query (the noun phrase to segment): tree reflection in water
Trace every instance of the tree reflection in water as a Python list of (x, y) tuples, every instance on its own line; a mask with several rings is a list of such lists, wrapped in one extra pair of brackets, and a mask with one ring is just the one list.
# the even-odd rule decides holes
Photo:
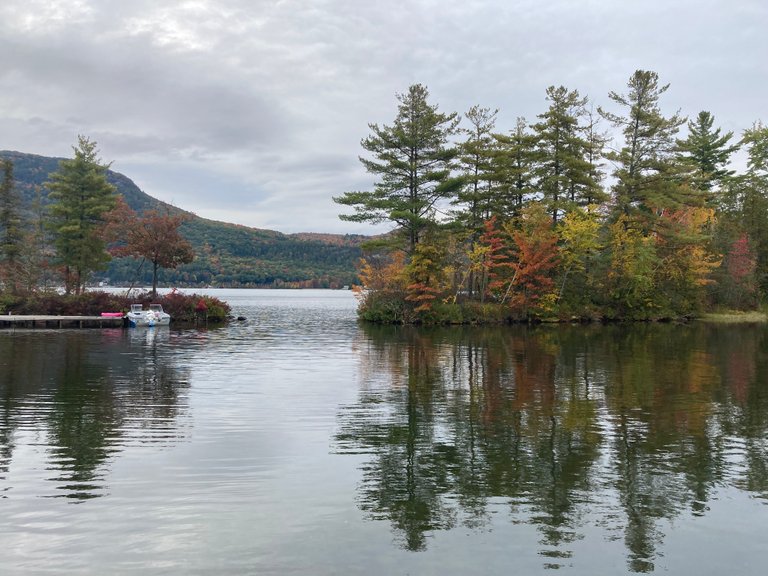
[(608, 540), (622, 533), (630, 571), (652, 572), (668, 522), (683, 514), (703, 515), (719, 487), (726, 485), (768, 496), (768, 397), (763, 327), (643, 325), (637, 326), (518, 327), (434, 329), (366, 326), (357, 347), (361, 360), (361, 387), (358, 402), (341, 410), (337, 451), (370, 454), (359, 487), (359, 506), (372, 519), (388, 519), (400, 544), (408, 550), (424, 550), (429, 534), (461, 525), (478, 531), (492, 526), (491, 508), (504, 501), (513, 521), (534, 525), (540, 533), (540, 552), (547, 567), (559, 567), (574, 553), (572, 543), (582, 537), (587, 526), (601, 528)]
[(100, 496), (105, 492), (109, 460), (129, 442), (137, 441), (142, 443), (174, 441), (180, 433), (176, 420), (183, 407), (179, 403), (179, 392), (188, 386), (186, 373), (158, 356), (157, 349), (168, 336), (168, 331), (147, 332), (143, 331), (104, 330), (100, 331), (59, 331), (52, 333), (18, 332), (11, 337), (0, 338), (0, 390), (3, 410), (0, 414), (0, 481), (7, 472), (13, 455), (15, 434), (23, 430), (46, 435), (48, 470), (55, 474), (48, 479), (56, 484), (57, 494), (78, 501)]

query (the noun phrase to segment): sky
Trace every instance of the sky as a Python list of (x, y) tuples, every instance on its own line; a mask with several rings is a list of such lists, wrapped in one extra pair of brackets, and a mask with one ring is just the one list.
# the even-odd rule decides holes
[(719, 128), (739, 134), (758, 120), (768, 121), (768, 2), (760, 0), (130, 0), (3, 0), (0, 4), (0, 149), (69, 158), (80, 134), (97, 142), (102, 160), (130, 178), (146, 193), (203, 217), (284, 232), (379, 233), (390, 227), (340, 221), (338, 214), (346, 209), (331, 200), (347, 191), (371, 189), (375, 179), (360, 165), (361, 140), (370, 134), (369, 123), (390, 125), (397, 115), (397, 96), (414, 83), (424, 84), (441, 112), (465, 112), (474, 105), (498, 109), (497, 132), (509, 132), (520, 115), (531, 122), (546, 109), (545, 88), (562, 85), (613, 111), (608, 92), (626, 93), (628, 77), (637, 69), (657, 71), (661, 83), (671, 85), (660, 101), (662, 112), (695, 117), (701, 109), (711, 111)]

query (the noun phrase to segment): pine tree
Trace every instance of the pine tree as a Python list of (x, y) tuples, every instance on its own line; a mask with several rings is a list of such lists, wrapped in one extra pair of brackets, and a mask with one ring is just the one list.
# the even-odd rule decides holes
[(735, 171), (727, 169), (731, 155), (739, 149), (739, 145), (728, 145), (734, 132), (728, 132), (721, 136), (721, 128), (713, 129), (714, 117), (707, 111), (700, 111), (695, 121), (689, 121), (687, 126), (689, 131), (686, 139), (677, 141), (679, 153), (683, 159), (693, 168), (696, 185), (705, 192), (710, 192), (720, 187), (724, 180), (733, 175)]
[(21, 273), (21, 261), (23, 238), (22, 222), (19, 210), (19, 199), (14, 188), (13, 163), (10, 159), (6, 159), (1, 162), (4, 176), (0, 189), (0, 230), (2, 234), (0, 241), (0, 257), (2, 268), (2, 282), (5, 289), (12, 294), (16, 294), (20, 291)]
[(585, 191), (594, 189), (595, 185), (591, 177), (592, 167), (585, 157), (589, 144), (582, 136), (578, 120), (583, 114), (587, 99), (580, 96), (577, 90), (569, 90), (562, 86), (558, 87), (550, 86), (546, 92), (550, 106), (546, 112), (538, 116), (540, 121), (532, 126), (537, 139), (536, 171), (538, 188), (543, 196), (543, 201), (555, 224), (568, 207), (575, 205), (577, 201), (588, 196)]
[(394, 222), (405, 237), (408, 253), (412, 254), (426, 229), (436, 221), (436, 211), (441, 200), (451, 198), (461, 186), (462, 179), (452, 176), (453, 161), (458, 153), (448, 140), (456, 133), (459, 121), (457, 113), (446, 114), (440, 113), (437, 106), (428, 103), (429, 94), (426, 87), (418, 84), (411, 86), (407, 93), (398, 95), (398, 114), (392, 126), (368, 125), (373, 133), (360, 143), (374, 158), (359, 158), (367, 171), (380, 178), (372, 191), (347, 192), (333, 200), (337, 203), (352, 207), (355, 213), (339, 215), (342, 220), (357, 222)]
[[(463, 185), (452, 203), (460, 207), (454, 215), (457, 224), (462, 228), (461, 237), (467, 244), (466, 254), (473, 254), (478, 239), (482, 232), (484, 221), (489, 217), (494, 194), (492, 164), (495, 142), (493, 132), (498, 111), (474, 105), (464, 116), (470, 122), (470, 127), (458, 130), (467, 137), (459, 146), (457, 165), (464, 179)], [(462, 263), (467, 270), (467, 286), (470, 296), (474, 293), (477, 281), (474, 268), (469, 260)]]
[(606, 156), (617, 165), (614, 175), (616, 182), (613, 188), (616, 217), (623, 214), (625, 225), (637, 226), (644, 232), (654, 227), (660, 214), (666, 209), (697, 203), (695, 197), (688, 189), (680, 186), (680, 167), (674, 158), (675, 136), (685, 119), (675, 114), (668, 118), (662, 115), (658, 101), (670, 85), (659, 86), (656, 72), (637, 70), (628, 81), (629, 92), (625, 95), (610, 91), (609, 98), (626, 110), (625, 115), (613, 114), (599, 108), (600, 114), (622, 131), (625, 143), (619, 151)]
[(491, 167), (494, 184), (490, 208), (488, 216), (496, 215), (503, 221), (519, 216), (523, 208), (535, 195), (534, 176), (536, 135), (531, 133), (524, 117), (518, 117), (514, 128), (508, 135), (494, 134), (496, 145), (493, 155)]
[(51, 174), (48, 184), (49, 198), (54, 202), (49, 209), (49, 225), (53, 234), (58, 260), (64, 269), (65, 293), (81, 293), (90, 273), (103, 268), (111, 258), (105, 249), (105, 242), (101, 235), (101, 229), (105, 223), (105, 214), (115, 206), (115, 187), (107, 181), (106, 174), (108, 166), (100, 163), (96, 143), (83, 136), (78, 136), (78, 145), (73, 147), (74, 158), (61, 161), (58, 170)]
[(605, 176), (604, 171), (605, 148), (609, 140), (609, 136), (601, 130), (599, 124), (600, 117), (593, 108), (585, 109), (585, 121), (583, 128), (586, 145), (584, 158), (588, 164), (588, 178), (582, 193), (580, 205), (586, 207), (593, 205), (599, 206), (607, 202), (608, 196), (602, 184)]
[(492, 195), (493, 176), (491, 172), (491, 163), (494, 144), (493, 131), (498, 110), (474, 106), (464, 115), (471, 127), (459, 130), (467, 137), (459, 146), (458, 166), (464, 177), (464, 182), (453, 203), (464, 207), (457, 217), (468, 229), (473, 239), (482, 231), (483, 221), (488, 217)]
[(744, 131), (742, 143), (746, 148), (748, 156), (746, 173), (729, 183), (731, 200), (730, 199), (731, 214), (740, 230), (746, 232), (755, 248), (757, 259), (757, 274), (764, 292), (768, 290), (768, 127), (757, 122), (752, 128)]

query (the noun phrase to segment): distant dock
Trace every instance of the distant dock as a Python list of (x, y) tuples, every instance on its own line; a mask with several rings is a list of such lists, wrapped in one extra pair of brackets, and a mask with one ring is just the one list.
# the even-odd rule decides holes
[(12, 328), (16, 327), (25, 328), (118, 328), (124, 326), (124, 317), (86, 316), (68, 316), (46, 315), (0, 315), (0, 328)]

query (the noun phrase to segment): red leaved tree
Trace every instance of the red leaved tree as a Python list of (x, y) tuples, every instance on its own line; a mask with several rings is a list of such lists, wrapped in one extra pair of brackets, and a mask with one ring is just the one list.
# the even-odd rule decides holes
[(179, 232), (180, 225), (189, 218), (185, 214), (171, 215), (167, 213), (163, 214), (156, 210), (148, 210), (139, 216), (120, 198), (116, 207), (110, 214), (105, 232), (107, 239), (118, 244), (110, 251), (117, 256), (138, 256), (148, 261), (153, 265), (152, 284), (152, 297), (156, 296), (158, 268), (173, 269), (182, 264), (191, 262), (194, 258), (194, 251), (192, 246)]
[(495, 215), (484, 222), (484, 230), (476, 245), (471, 258), (474, 266), (481, 296), (481, 301), (485, 301), (486, 296), (495, 297), (502, 300), (509, 287), (510, 279), (513, 273), (513, 265), (510, 260), (509, 239), (498, 227), (497, 217)]
[(517, 258), (514, 264), (514, 276), (512, 282), (512, 290), (509, 300), (510, 307), (523, 318), (529, 318), (532, 311), (545, 309), (547, 303), (556, 301), (554, 273), (559, 260), (557, 233), (552, 228), (551, 219), (542, 207), (533, 205), (524, 211), (519, 228), (511, 232)]
[(727, 302), (737, 308), (747, 308), (754, 307), (757, 303), (758, 285), (756, 273), (757, 265), (757, 258), (746, 233), (742, 233), (740, 237), (734, 241), (727, 256), (726, 265), (728, 275), (725, 292)]

